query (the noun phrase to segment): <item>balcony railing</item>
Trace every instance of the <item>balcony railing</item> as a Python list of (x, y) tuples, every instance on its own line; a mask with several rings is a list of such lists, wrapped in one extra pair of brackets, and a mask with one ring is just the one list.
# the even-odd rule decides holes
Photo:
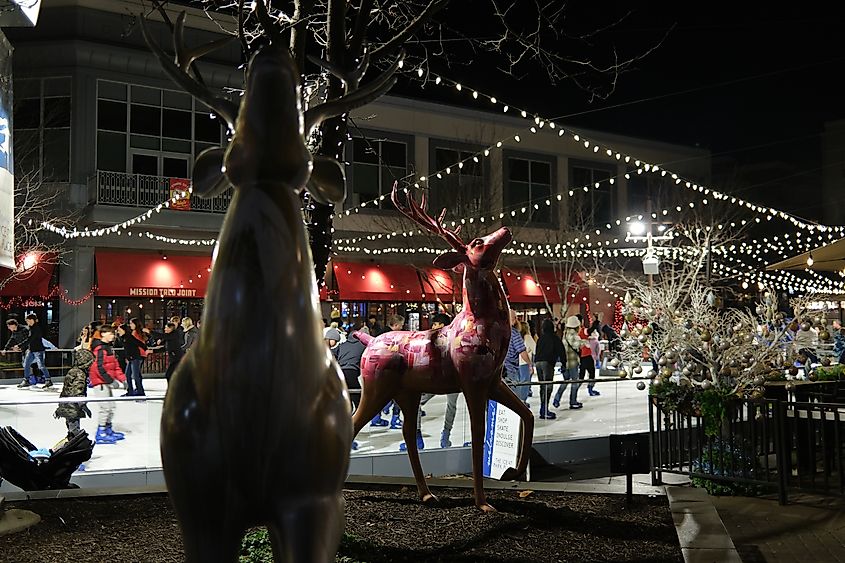
[[(170, 199), (170, 178), (164, 177), (106, 171), (97, 171), (91, 180), (96, 183), (96, 203), (100, 204), (150, 208)], [(190, 198), (190, 211), (225, 213), (231, 200), (231, 190), (214, 198), (209, 199), (195, 198)]]

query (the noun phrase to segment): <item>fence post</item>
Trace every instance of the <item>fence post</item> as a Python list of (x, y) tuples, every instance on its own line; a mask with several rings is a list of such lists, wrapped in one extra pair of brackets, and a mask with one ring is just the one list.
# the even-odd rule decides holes
[(776, 462), (778, 474), (778, 499), (780, 504), (784, 505), (788, 503), (788, 493), (787, 489), (789, 476), (786, 471), (791, 471), (791, 463), (787, 463), (787, 456), (791, 457), (791, 452), (788, 446), (785, 427), (786, 409), (780, 400), (775, 400), (775, 433), (776, 431), (775, 446)]

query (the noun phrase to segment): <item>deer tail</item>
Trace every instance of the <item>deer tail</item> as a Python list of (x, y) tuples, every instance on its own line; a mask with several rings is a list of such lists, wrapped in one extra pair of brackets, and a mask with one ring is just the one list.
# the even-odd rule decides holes
[(373, 336), (359, 331), (354, 331), (352, 334), (367, 347), (372, 340), (373, 340)]

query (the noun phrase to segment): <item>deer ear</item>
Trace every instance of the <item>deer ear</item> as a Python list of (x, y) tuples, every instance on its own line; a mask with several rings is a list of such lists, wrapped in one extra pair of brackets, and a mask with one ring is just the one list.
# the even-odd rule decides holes
[(222, 171), (225, 149), (220, 147), (214, 147), (202, 151), (197, 157), (193, 168), (192, 179), (193, 194), (203, 198), (212, 198), (222, 193), (231, 186), (225, 175)]
[(462, 268), (467, 261), (467, 257), (466, 254), (453, 251), (449, 251), (437, 257), (433, 262), (434, 266), (443, 270), (448, 270)]
[(339, 204), (343, 202), (345, 198), (345, 176), (344, 169), (336, 159), (318, 155), (313, 157), (313, 167), (310, 178), (307, 184), (307, 189), (311, 196), (320, 203), (327, 204), (325, 203)]

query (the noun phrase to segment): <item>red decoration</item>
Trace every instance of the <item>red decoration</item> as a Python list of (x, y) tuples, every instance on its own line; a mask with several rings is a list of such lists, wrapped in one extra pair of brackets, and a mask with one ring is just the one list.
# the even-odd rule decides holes
[(623, 307), (623, 303), (621, 300), (617, 299), (614, 304), (614, 315), (612, 325), (613, 330), (618, 334), (621, 330), (624, 323), (624, 320), (622, 312)]

